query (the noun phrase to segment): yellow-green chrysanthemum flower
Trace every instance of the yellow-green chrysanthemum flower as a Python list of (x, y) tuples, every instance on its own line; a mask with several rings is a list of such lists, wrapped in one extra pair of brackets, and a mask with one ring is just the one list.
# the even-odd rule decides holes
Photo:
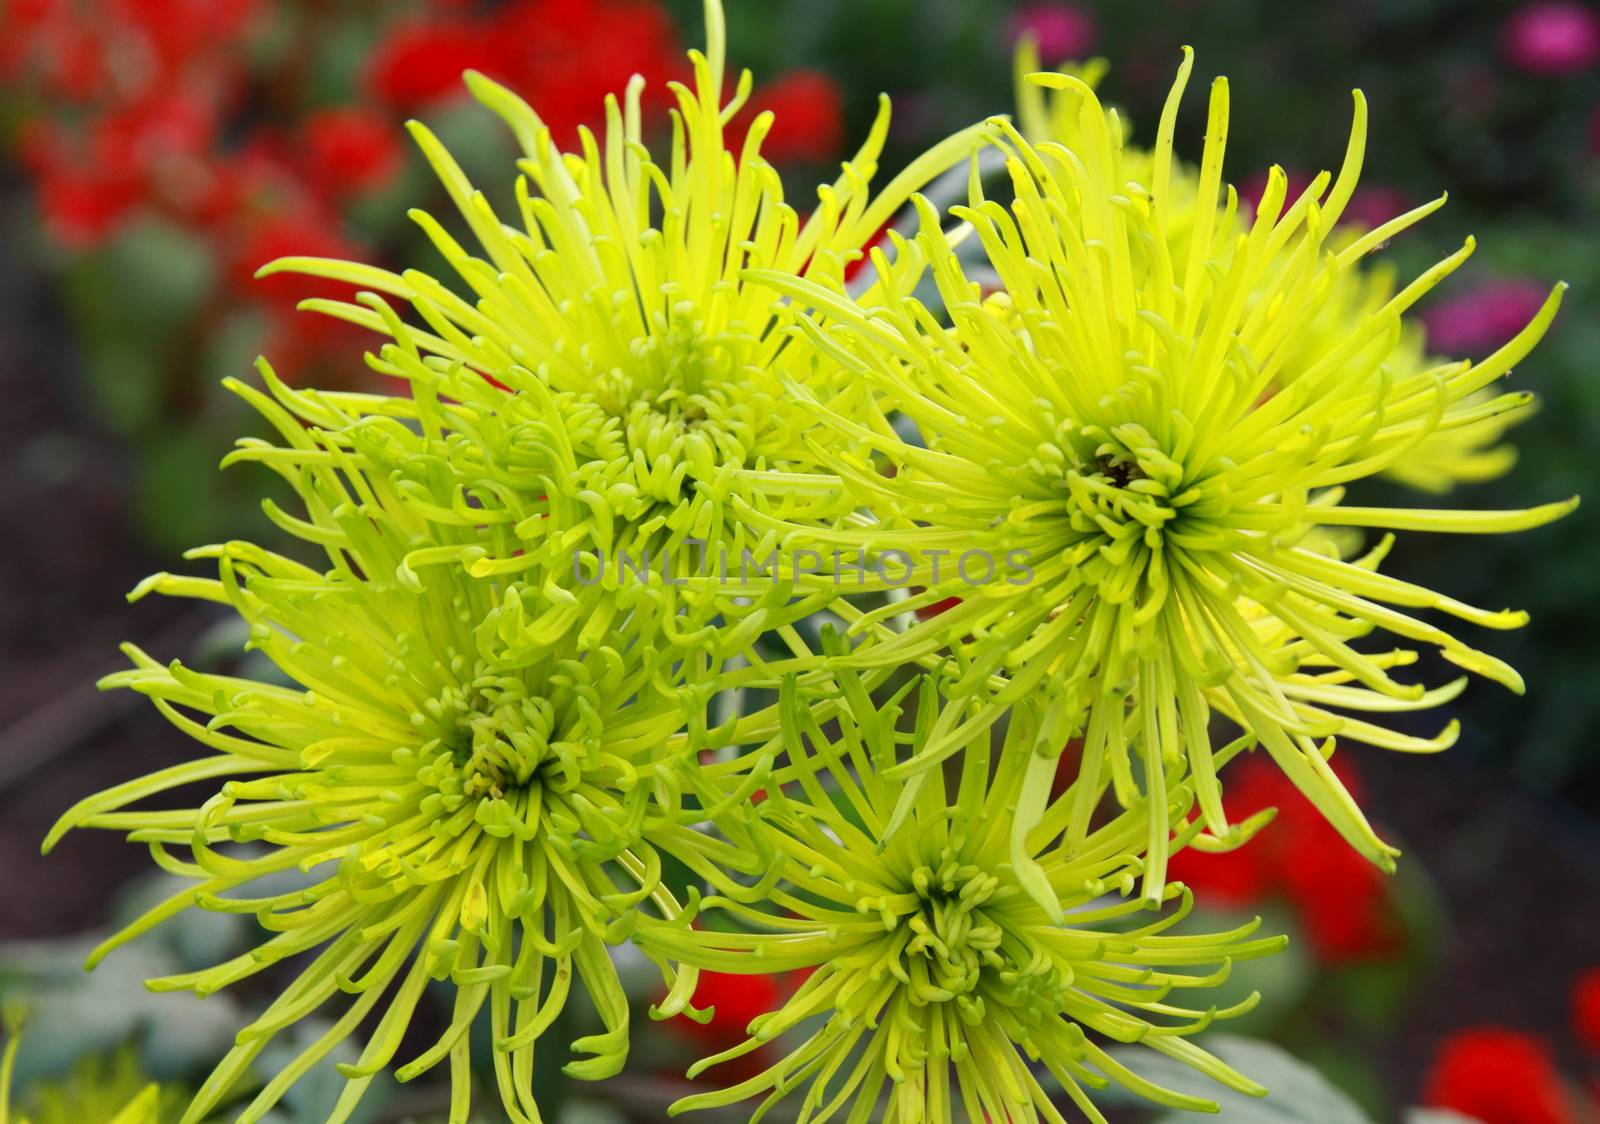
[[(1457, 484), (1481, 482), (1505, 474), (1516, 461), (1515, 448), (1501, 441), (1508, 429), (1531, 413), (1535, 406), (1531, 398), (1516, 408), (1500, 408), (1470, 423), (1443, 425), (1382, 472), (1385, 476), (1413, 488), (1438, 494), (1448, 492)], [(1295, 332), (1295, 344), (1282, 360), (1276, 380), (1262, 392), (1269, 395), (1311, 367), (1364, 318), (1381, 308), (1396, 294), (1396, 270), (1382, 263), (1364, 269), (1366, 262), (1333, 274), (1324, 305)], [(1076, 152), (1088, 141), (1075, 88), (1049, 89), (1028, 78), (1040, 70), (1038, 52), (1031, 40), (1024, 38), (1014, 55), (1018, 130), (1034, 145), (1052, 141)], [(1168, 170), (1168, 210), (1164, 223), (1169, 256), (1176, 262), (1187, 254), (1199, 195), (1197, 171), (1173, 157)], [(1410, 377), (1438, 364), (1425, 354), (1425, 335), (1419, 324), (1402, 322), (1392, 350), (1381, 365), (1368, 369), (1396, 378)], [(1121, 141), (1121, 175), (1130, 182), (1149, 184), (1154, 169), (1155, 153), (1127, 143), (1124, 124), (1113, 110), (1108, 110), (1106, 128), (1118, 131)], [(1230, 238), (1249, 233), (1250, 217), (1213, 199), (1220, 223), (1227, 224)], [(1105, 61), (1096, 58), (1069, 72), (1093, 90), (1108, 69)], [(1343, 250), (1367, 231), (1347, 223), (1329, 238), (1330, 249)], [(1486, 405), (1493, 395), (1482, 390), (1457, 405), (1457, 413)]]
[[(783, 710), (789, 762), (761, 808), (787, 872), (762, 908), (708, 897), (701, 912), (724, 910), (740, 932), (656, 924), (640, 936), (646, 946), (714, 971), (746, 973), (814, 970), (785, 1006), (752, 1021), (746, 1043), (697, 1064), (691, 1075), (797, 1031), (805, 1041), (769, 1069), (724, 1090), (693, 1095), (673, 1106), (672, 1112), (766, 1097), (754, 1120), (781, 1097), (805, 1087), (799, 1121), (847, 1120), (949, 1124), (958, 1105), (970, 1121), (1064, 1121), (1033, 1062), (1042, 1066), (1088, 1118), (1105, 1124), (1091, 1093), (1113, 1082), (1166, 1106), (1215, 1111), (1215, 1103), (1144, 1082), (1105, 1051), (1107, 1043), (1142, 1043), (1243, 1092), (1266, 1092), (1193, 1043), (1189, 1036), (1255, 1005), (1254, 995), (1232, 1006), (1188, 1009), (1174, 996), (1218, 986), (1235, 962), (1281, 949), (1283, 938), (1252, 938), (1257, 922), (1229, 933), (1173, 935), (1168, 931), (1189, 911), (1190, 895), (1180, 884), (1164, 885), (1159, 899), (1174, 906), (1153, 917), (1135, 895), (1148, 826), (1142, 813), (1124, 812), (1074, 845), (1061, 845), (1072, 802), (1028, 777), (1041, 713), (1027, 702), (1014, 710), (1003, 753), (992, 754), (986, 732), (967, 745), (957, 776), (936, 772), (916, 791), (909, 817), (899, 831), (888, 831), (907, 786), (893, 766), (924, 747), (934, 725), (935, 692), (922, 689), (911, 729), (898, 720), (908, 687), (880, 708), (845, 671), (838, 686), (848, 700), (832, 737), (789, 692)], [(1192, 798), (1175, 782), (1167, 792), (1167, 823), (1180, 826)], [(1180, 845), (1198, 829), (1181, 825)]]
[[(471, 91), (510, 126), (522, 149), (515, 224), (501, 220), (426, 126), (409, 127), (482, 249), (468, 250), (426, 212), (411, 213), (452, 268), (467, 297), (418, 269), (401, 273), (333, 260), (288, 257), (261, 272), (293, 271), (350, 283), (407, 302), (422, 324), (404, 327), (373, 305), (309, 299), (302, 307), (349, 320), (391, 338), (373, 364), (379, 371), (407, 378), (429, 367), (441, 393), (474, 411), (524, 412), (558, 420), (577, 466), (549, 486), (583, 498), (592, 511), (591, 548), (613, 562), (646, 558), (679, 576), (712, 571), (746, 551), (765, 558), (730, 507), (730, 497), (749, 496), (749, 476), (812, 469), (816, 457), (804, 436), (815, 420), (790, 406), (784, 378), (824, 387), (838, 374), (829, 362), (784, 331), (793, 315), (771, 290), (742, 276), (749, 267), (834, 280), (921, 185), (970, 154), (973, 128), (931, 149), (874, 196), (869, 187), (889, 127), (886, 99), (868, 139), (835, 183), (819, 188), (816, 207), (804, 221), (785, 199), (780, 175), (760, 154), (774, 115), (758, 114), (736, 153), (727, 149), (729, 123), (748, 97), (752, 76), (743, 72), (731, 100), (724, 101), (725, 47), (721, 2), (707, 0), (708, 51), (691, 53), (693, 84), (673, 84), (672, 144), (659, 161), (646, 146), (639, 77), (607, 105), (603, 135), (581, 130), (581, 152), (560, 152), (534, 108), (480, 74), (466, 75)], [(519, 446), (509, 460), (485, 449), (481, 471), (493, 480), (527, 475), (538, 465), (537, 451)], [(523, 498), (531, 512), (539, 510), (543, 487)]]
[[(1088, 85), (1066, 74), (1039, 79), (1076, 92), (1082, 140), (1076, 148), (1030, 143), (1013, 130), (1001, 142), (1015, 199), (1009, 207), (985, 198), (975, 175), (970, 206), (953, 209), (978, 237), (1001, 291), (984, 299), (925, 203), (923, 233), (890, 265), (892, 298), (866, 309), (835, 287), (759, 274), (817, 311), (804, 324), (816, 343), (873, 388), (838, 411), (818, 397), (817, 415), (840, 436), (834, 468), (857, 492), (864, 511), (821, 532), (791, 522), (783, 533), (826, 550), (842, 545), (913, 558), (903, 581), (926, 592), (859, 618), (854, 629), (876, 641), (851, 658), (865, 667), (934, 659), (953, 646), (972, 656), (957, 694), (998, 673), (1010, 682), (974, 719), (949, 708), (921, 758), (896, 769), (924, 771), (965, 744), (968, 726), (991, 723), (1005, 706), (1044, 689), (1067, 723), (1080, 723), (1087, 748), (1067, 838), (1081, 844), (1106, 787), (1131, 809), (1186, 760), (1208, 830), (1228, 837), (1208, 729), (1214, 711), (1238, 721), (1356, 848), (1387, 869), (1394, 860), (1326, 762), (1336, 733), (1401, 750), (1442, 749), (1455, 729), (1428, 740), (1345, 720), (1344, 711), (1383, 713), (1433, 703), (1457, 687), (1431, 692), (1389, 674), (1413, 655), (1362, 652), (1352, 642), (1375, 629), (1438, 650), (1448, 661), (1522, 691), (1516, 671), (1410, 611), (1430, 608), (1489, 629), (1520, 627), (1526, 614), (1486, 611), (1342, 560), (1304, 542), (1312, 526), (1498, 534), (1538, 526), (1571, 510), (1577, 500), (1508, 513), (1342, 507), (1341, 487), (1401, 462), (1429, 436), (1523, 407), (1524, 392), (1469, 403), (1528, 354), (1554, 317), (1563, 286), (1514, 340), (1481, 362), (1448, 363), (1409, 373), (1388, 367), (1408, 308), (1471, 253), (1472, 242), (1308, 353), (1306, 331), (1362, 256), (1436, 207), (1423, 206), (1333, 251), (1328, 243), (1360, 172), (1367, 118), (1359, 92), (1349, 151), (1337, 180), (1324, 173), (1287, 208), (1285, 174), (1275, 168), (1254, 221), (1241, 234), (1231, 221), (1236, 202), (1186, 207), (1190, 251), (1172, 253), (1173, 143), (1178, 104), (1191, 64), (1187, 55), (1163, 115), (1146, 182), (1130, 178), (1120, 135)], [(1221, 199), (1229, 87), (1215, 82), (1197, 191), (1200, 199)], [(960, 605), (897, 633), (881, 626), (888, 614), (956, 597)], [(1028, 560), (1027, 580), (974, 584), (961, 574), (1016, 557)], [(886, 417), (855, 419), (865, 407), (899, 412), (916, 427), (920, 442), (893, 437)], [(925, 269), (937, 288), (947, 324), (910, 294)], [(1153, 832), (1146, 890), (1162, 893), (1165, 840)], [(1263, 616), (1282, 634), (1276, 645), (1261, 640)], [(1290, 355), (1300, 370), (1283, 381)]]
[[(234, 457), (273, 467), (304, 502), (303, 517), (271, 508), (280, 525), (326, 554), (326, 571), (249, 543), (231, 542), (190, 552), (217, 565), (216, 579), (158, 574), (136, 590), (225, 603), (249, 626), (250, 647), (273, 662), (287, 683), (204, 673), (127, 648), (135, 667), (103, 682), (145, 694), (171, 722), (207, 749), (205, 755), (84, 799), (60, 820), (44, 848), (75, 826), (125, 831), (165, 868), (194, 882), (97, 948), (90, 962), (189, 907), (254, 915), (271, 938), (219, 966), (152, 981), (150, 987), (208, 994), (300, 955), (310, 958), (208, 1077), (182, 1119), (191, 1124), (215, 1106), (279, 1030), (333, 1003), (334, 1026), (268, 1082), (238, 1120), (257, 1121), (304, 1072), (370, 1017), (378, 1019), (331, 1120), (345, 1120), (375, 1075), (390, 1065), (428, 980), (450, 980), (455, 998), (450, 1024), (435, 1043), (395, 1072), (404, 1081), (449, 1058), (454, 1081), (453, 1120), (467, 1118), (469, 1029), (486, 1006), (494, 1037), (493, 1063), (505, 1112), (516, 1122), (539, 1119), (532, 1082), (534, 1045), (577, 988), (586, 992), (605, 1030), (573, 1043), (572, 1076), (594, 1079), (617, 1073), (626, 1058), (629, 1010), (607, 946), (625, 938), (642, 910), (671, 919), (680, 906), (660, 880), (664, 854), (711, 878), (723, 867), (757, 882), (773, 864), (744, 795), (763, 782), (759, 768), (718, 789), (696, 770), (692, 732), (719, 677), (715, 653), (652, 644), (648, 596), (617, 611), (617, 595), (595, 587), (563, 588), (562, 545), (574, 532), (552, 505), (516, 574), (471, 577), (464, 564), (495, 549), (507, 526), (484, 507), (453, 523), (441, 517), (459, 500), (458, 484), (432, 454), (451, 409), (422, 390), (410, 400), (289, 390), (261, 365), (273, 395), (234, 385), (279, 430), (281, 444), (248, 438)], [(695, 976), (659, 963), (671, 990), (658, 1015), (685, 1011)], [(195, 785), (213, 793), (197, 806), (129, 811), (135, 804)]]

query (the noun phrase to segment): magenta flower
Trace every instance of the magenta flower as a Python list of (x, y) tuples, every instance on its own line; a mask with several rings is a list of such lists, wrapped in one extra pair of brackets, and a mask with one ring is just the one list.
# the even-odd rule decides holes
[(1546, 290), (1536, 281), (1518, 278), (1487, 282), (1461, 295), (1432, 304), (1420, 316), (1426, 330), (1430, 350), (1442, 354), (1484, 353), (1500, 346), (1517, 334), (1536, 313), (1545, 300)]
[(1543, 75), (1571, 74), (1588, 69), (1600, 61), (1600, 15), (1584, 4), (1568, 0), (1548, 0), (1522, 6), (1508, 18), (1502, 30), (1501, 46), (1508, 63), (1528, 73)]
[[(1380, 184), (1358, 186), (1351, 197), (1342, 217), (1343, 222), (1366, 229), (1372, 229), (1405, 212), (1413, 205), (1405, 194), (1397, 188)], [(1245, 213), (1253, 214), (1265, 190), (1268, 180), (1268, 171), (1263, 170), (1248, 177), (1237, 185), (1240, 205)], [(1293, 201), (1310, 183), (1312, 177), (1301, 169), (1290, 167), (1285, 170), (1288, 185), (1287, 197)]]
[(1009, 42), (1013, 45), (1027, 35), (1033, 38), (1043, 61), (1052, 62), (1082, 59), (1092, 52), (1098, 41), (1098, 27), (1091, 13), (1073, 5), (1062, 3), (1035, 3), (1018, 8), (1011, 17)]
[(1402, 190), (1388, 185), (1374, 184), (1360, 187), (1354, 192), (1343, 216), (1344, 221), (1370, 229), (1375, 228), (1409, 210), (1414, 204)]

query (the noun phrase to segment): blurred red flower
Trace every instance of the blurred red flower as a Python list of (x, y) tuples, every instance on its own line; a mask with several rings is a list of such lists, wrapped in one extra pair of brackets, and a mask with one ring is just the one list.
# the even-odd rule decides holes
[[(320, 107), (305, 56), (334, 14), (318, 5), (303, 12), (254, 0), (0, 0), (0, 79), (28, 92), (15, 135), (23, 165), (33, 180), (45, 229), (58, 244), (76, 253), (91, 250), (117, 235), (134, 216), (153, 215), (206, 244), (224, 286), (195, 311), (201, 329), (243, 306), (264, 318), (269, 353), (286, 379), (316, 367), (319, 379), (366, 378), (358, 354), (370, 341), (362, 330), (328, 317), (293, 311), (307, 296), (351, 297), (350, 287), (286, 277), (255, 281), (255, 269), (280, 255), (301, 254), (368, 260), (374, 255), (350, 240), (342, 209), (353, 196), (387, 184), (402, 165), (403, 140), (390, 111), (413, 112), (465, 93), (461, 72), (477, 67), (513, 86), (533, 103), (565, 147), (575, 144), (580, 124), (602, 120), (605, 96), (641, 72), (661, 105), (667, 101), (666, 80), (683, 72), (671, 18), (655, 0), (514, 0), (494, 7), (464, 0), (430, 0), (411, 16), (387, 20), (359, 75), (379, 107)], [(291, 36), (280, 57), (255, 53), (259, 40), (281, 31)], [(274, 57), (272, 70), (254, 69), (262, 57)]]
[(95, 246), (115, 232), (136, 205), (136, 184), (132, 176), (120, 169), (105, 167), (85, 158), (80, 144), (53, 121), (36, 120), (25, 123), (19, 134), (19, 158), (36, 182), (38, 199), (45, 228), (56, 241), (69, 249), (82, 250)]
[(678, 41), (668, 12), (652, 0), (522, 0), (495, 10), (486, 27), (490, 53), (484, 65), (489, 74), (509, 84), (531, 104), (551, 130), (555, 142), (569, 148), (576, 144), (579, 126), (602, 121), (606, 95), (621, 92), (634, 73), (645, 77), (647, 104), (658, 106), (668, 104), (667, 81), (683, 76)]
[[(217, 53), (232, 41), (247, 34), (258, 7), (256, 0), (106, 0), (94, 14), (93, 24), (107, 28), (108, 46), (125, 54), (135, 46), (142, 47), (160, 75), (169, 76), (181, 69), (215, 63)], [(83, 21), (84, 13), (76, 13), (76, 18)]]
[(434, 20), (406, 22), (392, 29), (373, 51), (366, 70), (366, 87), (375, 97), (401, 112), (413, 112), (466, 93), (461, 73), (474, 68), (512, 87), (533, 106), (562, 147), (574, 146), (579, 126), (602, 120), (605, 95), (621, 91), (632, 74), (644, 75), (651, 98), (665, 99), (665, 82), (680, 72), (677, 38), (667, 11), (651, 0), (518, 0), (491, 10), (486, 16), (450, 15)]
[(266, 332), (261, 351), (270, 361), (276, 374), (290, 385), (308, 385), (314, 380), (318, 386), (370, 389), (382, 379), (367, 367), (362, 355), (374, 346), (372, 333), (354, 325), (319, 314), (266, 305)]
[(693, 1001), (696, 1007), (715, 1006), (713, 1017), (704, 1024), (685, 1019), (682, 1025), (685, 1032), (720, 1049), (735, 1045), (746, 1038), (748, 1024), (758, 1016), (778, 1008), (782, 999), (778, 976), (764, 974), (749, 975), (701, 971)]
[(347, 300), (354, 290), (340, 283), (281, 273), (258, 280), (253, 276), (260, 267), (282, 256), (305, 255), (362, 261), (364, 249), (339, 235), (340, 223), (316, 206), (277, 207), (240, 218), (239, 233), (229, 264), (228, 275), (234, 285), (257, 293), (286, 308), (309, 296), (336, 296)]
[(1589, 970), (1579, 976), (1572, 991), (1573, 1023), (1576, 1036), (1581, 1046), (1591, 1054), (1600, 1055), (1600, 966)]
[(300, 127), (302, 165), (307, 179), (325, 198), (336, 199), (381, 187), (389, 182), (401, 166), (402, 151), (396, 127), (385, 115), (359, 107), (340, 107), (315, 111), (306, 117)]
[(1427, 1106), (1454, 1110), (1486, 1124), (1572, 1124), (1576, 1120), (1548, 1046), (1536, 1038), (1496, 1025), (1463, 1030), (1446, 1038), (1439, 1047), (1425, 1083), (1423, 1102)]
[(94, 122), (91, 138), (90, 160), (104, 168), (136, 178), (153, 195), (174, 166), (200, 159), (216, 140), (218, 113), (212, 101), (182, 90), (155, 90), (144, 96), (111, 109)]
[(1589, 69), (1600, 61), (1600, 16), (1586, 5), (1572, 0), (1548, 0), (1542, 2), (1526, 4), (1512, 13), (1502, 28), (1501, 49), (1509, 63), (1529, 73), (1550, 76), (1575, 73)]
[(1056, 770), (1051, 782), (1050, 799), (1055, 800), (1065, 793), (1081, 774), (1083, 742), (1081, 738), (1073, 737), (1064, 747), (1057, 761)]
[(1049, 64), (1086, 59), (1094, 49), (1098, 40), (1098, 27), (1092, 12), (1071, 4), (1059, 3), (1036, 3), (1024, 6), (1015, 12), (1010, 20), (1008, 42), (1014, 45), (1025, 36), (1031, 36), (1037, 45), (1043, 62)]
[[(1210, 854), (1187, 849), (1172, 856), (1169, 865), (1169, 878), (1183, 882), (1198, 893), (1223, 906), (1236, 908), (1256, 903), (1278, 888), (1281, 872), (1279, 863), (1281, 848), (1267, 845), (1266, 833), (1273, 830), (1275, 823), (1244, 847), (1226, 853)], [(1232, 766), (1225, 788), (1224, 807), (1234, 823), (1266, 807), (1278, 807), (1283, 818), (1285, 798), (1304, 800), (1275, 769), (1251, 757)]]
[[(87, 250), (117, 233), (126, 218), (147, 207), (184, 219), (201, 210), (213, 192), (212, 173), (224, 115), (242, 83), (243, 63), (236, 49), (256, 10), (255, 0), (115, 0), (91, 10), (57, 0), (12, 0), (5, 10), (6, 44), (0, 51), (0, 74), (36, 93), (39, 115), (24, 120), (19, 133), (22, 160), (35, 178), (46, 228), (68, 249)], [(71, 114), (55, 111), (64, 102), (74, 106)]]
[(413, 113), (438, 102), (466, 94), (461, 73), (470, 68), (485, 69), (491, 56), (481, 29), (465, 20), (448, 19), (431, 22), (405, 22), (394, 27), (376, 44), (369, 55), (364, 78), (366, 88), (374, 96), (402, 113)]
[(17, 83), (25, 77), (39, 84), (41, 91), (51, 97), (75, 103), (87, 101), (101, 93), (108, 79), (102, 44), (94, 28), (76, 17), (63, 0), (12, 0), (0, 7), (0, 23), (7, 31), (0, 39), (0, 76)]
[(285, 274), (256, 279), (254, 273), (263, 265), (282, 256), (305, 255), (364, 261), (369, 256), (364, 247), (341, 236), (338, 218), (310, 200), (280, 200), (269, 209), (242, 212), (234, 217), (233, 251), (226, 264), (226, 278), (243, 302), (254, 304), (266, 318), (267, 339), (263, 349), (279, 375), (292, 384), (304, 382), (313, 370), (321, 380), (337, 385), (356, 385), (371, 378), (360, 356), (373, 345), (373, 336), (364, 329), (320, 313), (296, 310), (301, 300), (318, 297), (351, 301), (356, 288), (342, 283)]
[(45, 228), (56, 241), (70, 250), (87, 250), (101, 244), (118, 230), (133, 210), (134, 199), (126, 183), (90, 169), (57, 166), (47, 170), (40, 179), (41, 214)]
[(66, 11), (66, 0), (6, 0), (0, 11), (6, 25), (12, 32), (24, 32), (33, 31), (63, 16)]
[[(1223, 805), (1235, 823), (1267, 807), (1276, 807), (1279, 815), (1253, 841), (1234, 851), (1217, 855), (1188, 849), (1173, 856), (1168, 874), (1192, 887), (1204, 899), (1232, 906), (1245, 906), (1271, 896), (1280, 897), (1293, 908), (1319, 961), (1334, 966), (1380, 958), (1399, 950), (1405, 938), (1383, 875), (1347, 844), (1306, 799), (1271, 763), (1253, 756), (1230, 766)], [(1353, 766), (1345, 757), (1335, 757), (1330, 766), (1359, 801), (1360, 783)]]
[[(841, 154), (844, 134), (842, 97), (836, 83), (824, 73), (796, 69), (785, 74), (767, 86), (756, 91), (743, 118), (746, 122), (764, 110), (775, 114), (774, 124), (762, 145), (762, 156), (775, 163), (802, 162), (820, 164), (836, 158)], [(730, 145), (736, 152), (742, 142), (744, 129), (740, 128), (730, 140)]]
[[(749, 1021), (780, 1006), (790, 985), (782, 975), (759, 974), (751, 975), (701, 971), (693, 1000), (697, 1008), (714, 1007), (712, 1017), (704, 1024), (686, 1018), (675, 1020), (674, 1027), (694, 1041), (694, 1048), (700, 1052), (720, 1052), (746, 1041)], [(765, 1045), (725, 1064), (725, 1079), (731, 1081), (743, 1080), (760, 1072), (770, 1064), (770, 1046)]]

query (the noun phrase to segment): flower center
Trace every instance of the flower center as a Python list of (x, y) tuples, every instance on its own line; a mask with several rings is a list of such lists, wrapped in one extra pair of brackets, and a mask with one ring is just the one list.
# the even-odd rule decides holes
[(1094, 475), (1107, 482), (1116, 489), (1126, 489), (1133, 481), (1146, 479), (1145, 474), (1136, 461), (1106, 454), (1096, 458)]
[(924, 1002), (957, 999), (976, 991), (984, 967), (999, 969), (1004, 963), (998, 951), (1003, 935), (999, 926), (986, 917), (981, 908), (992, 896), (1000, 880), (970, 864), (959, 864), (949, 856), (936, 867), (923, 865), (912, 871), (911, 883), (921, 905), (901, 922), (911, 932), (901, 959), (912, 981), (912, 997)]
[(527, 786), (552, 758), (550, 739), (554, 723), (554, 710), (548, 700), (530, 695), (524, 683), (517, 677), (481, 674), (463, 689), (449, 689), (436, 700), (446, 729), (441, 740), (459, 770), (462, 794), (470, 800), (485, 796), (499, 800), (512, 790)]
[(1108, 427), (1062, 424), (1056, 427), (1052, 441), (1040, 446), (1033, 466), (1046, 472), (1049, 489), (1061, 498), (1048, 518), (1057, 519), (1061, 556), (1080, 584), (1097, 588), (1111, 604), (1164, 599), (1171, 550), (1200, 551), (1225, 548), (1232, 539), (1224, 525), (1228, 499), (1215, 493), (1141, 425), (1128, 423)]
[(706, 421), (712, 400), (723, 396), (737, 378), (740, 354), (745, 350), (741, 336), (708, 333), (689, 302), (681, 302), (668, 314), (658, 314), (650, 331), (628, 342), (626, 357), (612, 367), (595, 371), (588, 391), (595, 403), (611, 416), (631, 424), (641, 409), (688, 429)]

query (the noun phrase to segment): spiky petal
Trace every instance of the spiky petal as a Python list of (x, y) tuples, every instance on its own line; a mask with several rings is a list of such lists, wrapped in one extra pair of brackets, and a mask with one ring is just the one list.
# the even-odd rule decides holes
[[(1265, 1090), (1189, 1041), (1189, 1035), (1255, 1006), (1254, 994), (1231, 1006), (1187, 1009), (1173, 997), (1222, 984), (1233, 962), (1279, 950), (1284, 939), (1253, 937), (1257, 922), (1230, 933), (1171, 935), (1191, 903), (1180, 884), (1164, 885), (1155, 914), (1135, 895), (1146, 831), (1144, 814), (1124, 813), (1075, 844), (1061, 843), (1071, 799), (1047, 799), (1055, 761), (1032, 752), (1050, 718), (1030, 703), (1016, 708), (1002, 753), (991, 754), (987, 733), (975, 737), (949, 780), (938, 770), (906, 780), (895, 766), (924, 748), (937, 720), (935, 690), (913, 683), (881, 705), (846, 671), (838, 686), (848, 700), (834, 735), (822, 729), (791, 687), (783, 705), (788, 763), (760, 809), (789, 872), (760, 909), (714, 897), (701, 910), (727, 912), (726, 922), (697, 929), (662, 922), (640, 931), (645, 946), (719, 972), (763, 973), (809, 969), (806, 981), (781, 1007), (752, 1021), (747, 1042), (695, 1066), (692, 1075), (793, 1033), (805, 1036), (788, 1056), (737, 1085), (684, 1098), (672, 1113), (765, 1097), (753, 1120), (786, 1095), (804, 1090), (797, 1120), (921, 1121), (977, 1120), (1064, 1121), (1029, 1060), (1037, 1060), (1087, 1118), (1105, 1124), (1091, 1094), (1113, 1082), (1167, 1107), (1216, 1111), (1214, 1102), (1142, 1081), (1104, 1049), (1105, 1042), (1142, 1042), (1239, 1091), (1261, 1095)], [(1182, 823), (1192, 795), (1175, 782), (1162, 811), (1187, 843), (1199, 829)], [(888, 830), (908, 794), (912, 808), (898, 831)], [(1038, 803), (1031, 831), (1020, 805)], [(916, 712), (909, 731), (901, 708)]]
[[(1555, 316), (1563, 285), (1518, 336), (1488, 358), (1407, 371), (1389, 366), (1406, 311), (1471, 253), (1472, 242), (1333, 336), (1312, 328), (1346, 275), (1373, 249), (1435, 208), (1423, 206), (1334, 250), (1329, 241), (1361, 170), (1367, 111), (1358, 91), (1348, 154), (1336, 179), (1324, 172), (1292, 203), (1275, 168), (1253, 223), (1235, 225), (1236, 195), (1221, 192), (1229, 86), (1215, 82), (1194, 201), (1175, 189), (1173, 141), (1179, 100), (1192, 62), (1186, 54), (1148, 161), (1128, 161), (1119, 128), (1087, 84), (1070, 75), (1038, 76), (1076, 99), (1079, 144), (1032, 143), (1001, 122), (1012, 203), (987, 199), (975, 174), (969, 204), (951, 211), (975, 232), (998, 291), (984, 298), (925, 203), (923, 232), (890, 265), (892, 299), (865, 308), (835, 286), (759, 275), (814, 309), (808, 333), (873, 390), (842, 407), (795, 387), (839, 438), (833, 466), (866, 510), (819, 532), (791, 519), (785, 534), (825, 551), (841, 544), (919, 560), (906, 582), (926, 591), (891, 608), (857, 615), (860, 666), (935, 660), (956, 649), (971, 661), (957, 692), (999, 675), (1007, 683), (977, 717), (947, 721), (908, 771), (930, 768), (1015, 702), (1044, 689), (1076, 709), (1087, 752), (1068, 838), (1079, 844), (1107, 787), (1126, 808), (1159, 797), (1165, 771), (1186, 761), (1208, 829), (1228, 837), (1208, 732), (1214, 712), (1232, 718), (1253, 736), (1352, 844), (1385, 868), (1393, 857), (1326, 763), (1333, 736), (1414, 752), (1444, 748), (1456, 731), (1420, 739), (1350, 714), (1415, 709), (1448, 699), (1460, 684), (1428, 690), (1390, 674), (1414, 654), (1359, 651), (1351, 641), (1375, 630), (1437, 649), (1448, 661), (1521, 691), (1515, 670), (1411, 612), (1432, 608), (1483, 628), (1517, 628), (1525, 614), (1482, 610), (1375, 571), (1387, 539), (1361, 563), (1343, 560), (1309, 533), (1316, 527), (1499, 533), (1533, 528), (1571, 511), (1575, 500), (1506, 513), (1343, 507), (1342, 486), (1397, 465), (1429, 437), (1526, 407), (1526, 393), (1475, 398), (1529, 353)], [(1030, 580), (971, 587), (951, 560), (964, 552), (984, 559), (1027, 558)], [(889, 615), (955, 597), (960, 605), (902, 631), (885, 627)], [(1146, 892), (1161, 895), (1163, 832), (1152, 830)], [(911, 294), (926, 273), (950, 327)], [(902, 439), (887, 421), (893, 411), (909, 420), (919, 440)], [(1190, 228), (1181, 251), (1170, 235), (1180, 221)], [(881, 414), (859, 422), (863, 396)]]

